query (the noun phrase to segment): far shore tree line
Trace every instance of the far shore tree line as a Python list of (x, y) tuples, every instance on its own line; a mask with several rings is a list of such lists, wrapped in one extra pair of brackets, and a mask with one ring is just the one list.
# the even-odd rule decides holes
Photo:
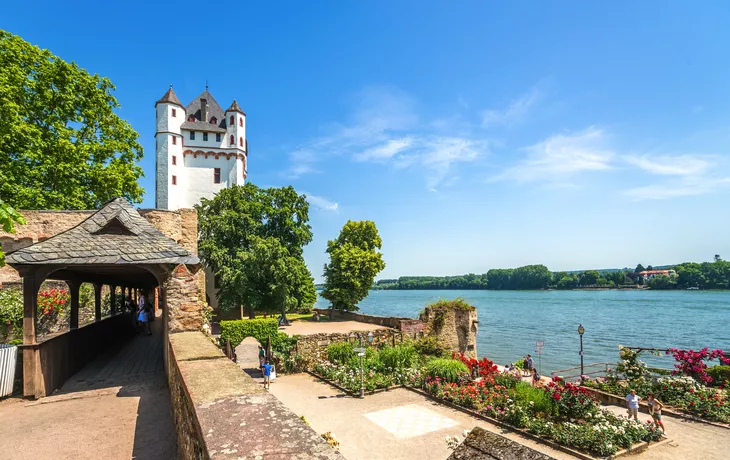
[[(651, 289), (730, 289), (730, 262), (723, 260), (717, 254), (712, 262), (695, 263), (688, 262), (672, 266), (655, 267), (639, 265), (633, 270), (588, 270), (580, 272), (552, 272), (544, 265), (531, 265), (510, 269), (491, 269), (485, 274), (470, 274), (455, 276), (404, 276), (397, 279), (380, 279), (371, 288), (378, 290), (536, 290), (552, 289), (565, 290), (587, 288), (612, 288), (644, 285)], [(673, 276), (658, 275), (645, 280), (640, 272), (653, 269), (673, 270), (677, 273)]]

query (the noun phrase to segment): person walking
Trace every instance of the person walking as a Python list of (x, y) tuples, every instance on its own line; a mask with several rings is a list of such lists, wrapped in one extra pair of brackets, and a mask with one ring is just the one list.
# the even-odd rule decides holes
[(534, 361), (530, 354), (528, 354), (527, 357), (527, 363), (528, 375), (531, 375), (535, 372), (533, 372), (535, 369), (534, 365)]
[(662, 403), (656, 399), (654, 392), (648, 394), (647, 399), (647, 403), (649, 407), (649, 412), (653, 419), (656, 424), (661, 427), (662, 431), (662, 436), (667, 437), (666, 431), (661, 418), (661, 411), (663, 407)]
[(541, 376), (538, 374), (537, 369), (533, 368), (532, 371), (532, 385), (535, 386), (539, 386), (541, 383)]
[(266, 360), (265, 359), (265, 351), (261, 345), (259, 345), (258, 357), (259, 359), (259, 369), (261, 370), (262, 376), (263, 378), (264, 374), (264, 365)]
[(149, 321), (149, 314), (146, 307), (146, 304), (144, 295), (141, 295), (140, 298), (137, 313), (137, 318), (138, 322), (142, 324), (143, 328), (146, 329), (147, 335), (151, 335), (151, 331)]
[(626, 397), (626, 401), (628, 412), (628, 418), (630, 419), (633, 417), (636, 422), (638, 422), (638, 417), (639, 401), (642, 399), (636, 394), (636, 390), (632, 389)]
[(523, 377), (524, 376), (528, 376), (530, 375), (529, 370), (529, 365), (528, 360), (526, 356), (523, 356), (522, 361), (522, 369), (521, 369)]
[(267, 360), (264, 364), (263, 366), (264, 380), (264, 388), (269, 390), (270, 386), (270, 382), (271, 374), (273, 366)]

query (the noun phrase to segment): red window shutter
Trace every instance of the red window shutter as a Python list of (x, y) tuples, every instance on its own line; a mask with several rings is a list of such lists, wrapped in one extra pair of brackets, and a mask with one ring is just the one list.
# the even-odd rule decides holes
[(230, 145), (234, 145), (235, 143), (234, 137), (232, 134), (230, 137)]
[(232, 126), (234, 126), (235, 122), (234, 120), (234, 116), (232, 114), (230, 117), (230, 121), (229, 125)]

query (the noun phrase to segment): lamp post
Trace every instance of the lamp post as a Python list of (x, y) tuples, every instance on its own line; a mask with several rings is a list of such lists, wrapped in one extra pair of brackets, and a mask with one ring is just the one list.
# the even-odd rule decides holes
[(580, 339), (580, 351), (581, 371), (580, 380), (581, 384), (583, 383), (584, 367), (584, 361), (583, 342), (582, 338), (585, 331), (584, 327), (580, 324), (579, 323), (578, 331)]
[[(360, 388), (360, 397), (364, 399), (364, 368), (363, 359), (365, 355), (365, 348), (362, 347), (362, 333), (357, 333), (351, 332), (349, 337), (352, 342), (357, 337), (360, 347), (353, 350), (357, 352), (360, 359), (360, 379), (361, 383)], [(370, 345), (373, 340), (374, 336), (371, 330), (367, 335), (367, 340)]]

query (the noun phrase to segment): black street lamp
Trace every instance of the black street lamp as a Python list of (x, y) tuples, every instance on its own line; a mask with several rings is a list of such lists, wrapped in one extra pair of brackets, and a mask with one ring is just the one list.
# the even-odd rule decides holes
[(581, 384), (583, 383), (584, 369), (584, 361), (583, 342), (582, 338), (585, 331), (584, 327), (580, 324), (579, 323), (578, 331), (580, 338), (580, 351), (581, 371), (580, 380)]

